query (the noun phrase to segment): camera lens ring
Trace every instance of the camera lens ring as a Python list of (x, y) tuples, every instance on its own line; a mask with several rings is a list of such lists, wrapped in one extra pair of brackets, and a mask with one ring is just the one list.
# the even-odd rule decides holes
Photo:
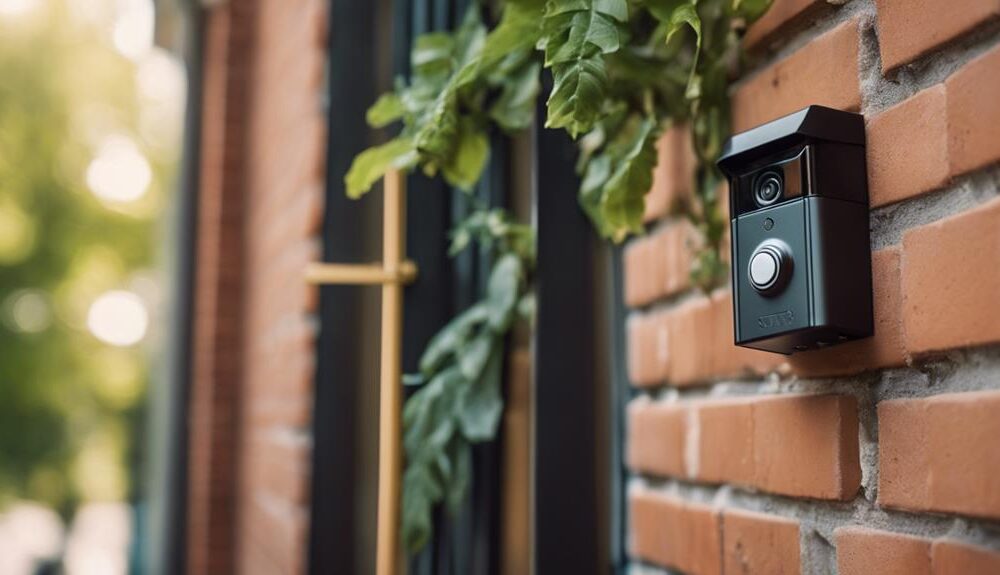
[(762, 207), (769, 206), (777, 202), (783, 196), (784, 188), (782, 174), (776, 170), (768, 170), (758, 175), (754, 182), (754, 198), (757, 204)]

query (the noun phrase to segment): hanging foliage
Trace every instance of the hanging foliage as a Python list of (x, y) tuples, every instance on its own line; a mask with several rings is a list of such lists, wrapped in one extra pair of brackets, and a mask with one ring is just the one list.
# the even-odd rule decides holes
[[(580, 204), (601, 236), (617, 242), (642, 231), (645, 197), (651, 187), (658, 138), (669, 125), (689, 124), (697, 160), (694, 200), (680, 208), (700, 231), (704, 241), (691, 271), (695, 284), (707, 290), (720, 284), (725, 276), (721, 242), (726, 224), (718, 210), (717, 190), (722, 180), (714, 164), (730, 128), (728, 89), (743, 30), (770, 7), (770, 0), (506, 0), (492, 31), (484, 23), (481, 7), (474, 5), (454, 33), (435, 32), (418, 37), (412, 47), (410, 81), (397, 80), (394, 90), (378, 99), (366, 116), (373, 128), (403, 122), (398, 137), (359, 154), (345, 178), (348, 196), (361, 197), (390, 169), (419, 168), (429, 176), (440, 173), (450, 185), (470, 191), (479, 180), (489, 157), (488, 131), (491, 124), (510, 134), (532, 123), (542, 68), (550, 70), (553, 82), (546, 106), (545, 127), (566, 130), (579, 144)], [(402, 534), (410, 552), (418, 551), (432, 535), (431, 510), (445, 499), (453, 509), (462, 500), (469, 483), (471, 444), (494, 439), (502, 408), (500, 378), (504, 339), (517, 313), (531, 317), (528, 281), (534, 265), (534, 235), (530, 228), (513, 222), (504, 211), (481, 207), (453, 231), (453, 254), (474, 242), (492, 247), (495, 261), (486, 296), (443, 328), (428, 346), (417, 373), (406, 381), (422, 387), (408, 399), (404, 412), (406, 462)]]

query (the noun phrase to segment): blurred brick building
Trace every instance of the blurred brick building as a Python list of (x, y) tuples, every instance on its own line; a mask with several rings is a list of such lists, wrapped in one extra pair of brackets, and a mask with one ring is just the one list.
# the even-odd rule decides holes
[(317, 289), (302, 282), (302, 268), (321, 254), (318, 236), (325, 178), (326, 120), (322, 102), (326, 45), (327, 6), (324, 0), (241, 0), (209, 4), (204, 10), (203, 27), (199, 188), (190, 423), (187, 559), (189, 573), (293, 573), (303, 571), (307, 528), (311, 401), (315, 358)]

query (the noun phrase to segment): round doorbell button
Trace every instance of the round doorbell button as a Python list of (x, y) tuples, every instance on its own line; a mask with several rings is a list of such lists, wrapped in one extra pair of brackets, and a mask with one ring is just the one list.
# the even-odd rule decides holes
[(750, 262), (750, 279), (754, 286), (760, 288), (766, 288), (772, 284), (778, 275), (780, 263), (776, 257), (768, 251), (761, 251), (753, 256)]
[(751, 284), (757, 291), (765, 295), (774, 295), (783, 288), (791, 274), (792, 262), (789, 249), (782, 241), (772, 239), (761, 243), (750, 256), (748, 267), (748, 277)]

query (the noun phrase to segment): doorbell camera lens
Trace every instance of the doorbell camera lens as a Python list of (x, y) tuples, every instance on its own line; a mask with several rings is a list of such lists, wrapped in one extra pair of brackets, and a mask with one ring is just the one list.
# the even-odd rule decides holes
[(782, 196), (783, 186), (781, 175), (775, 171), (767, 171), (760, 175), (756, 181), (755, 190), (755, 198), (758, 205), (762, 207), (770, 205), (774, 203)]

